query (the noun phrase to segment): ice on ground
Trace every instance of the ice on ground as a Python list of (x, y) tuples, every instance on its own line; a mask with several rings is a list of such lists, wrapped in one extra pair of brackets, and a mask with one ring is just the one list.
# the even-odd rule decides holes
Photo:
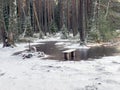
[[(13, 53), (19, 51), (24, 50), (27, 44), (18, 44), (17, 47), (13, 48), (0, 48), (0, 90), (119, 90), (120, 88), (120, 56), (117, 56), (105, 57), (101, 59), (96, 59), (92, 61), (69, 61), (63, 62), (65, 61), (45, 60), (41, 59), (43, 58), (33, 57), (29, 59), (23, 59), (19, 56), (12, 56)], [(0, 46), (2, 47), (1, 43)]]
[(82, 46), (79, 44), (71, 44), (67, 45), (64, 47), (68, 48), (81, 49), (90, 49), (90, 47), (84, 45)]
[(55, 43), (55, 45), (64, 45), (66, 43), (64, 42), (59, 42)]
[(71, 42), (67, 42), (63, 41), (65, 42), (58, 42), (54, 44), (56, 45), (60, 45), (61, 47), (61, 45), (65, 48), (67, 48), (72, 49), (70, 48), (79, 49), (90, 49), (90, 47), (88, 46), (78, 44), (74, 44)]

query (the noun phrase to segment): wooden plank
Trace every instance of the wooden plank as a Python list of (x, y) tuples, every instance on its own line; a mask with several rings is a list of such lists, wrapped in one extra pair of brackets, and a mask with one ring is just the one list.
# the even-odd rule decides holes
[(75, 57), (75, 51), (71, 52), (71, 59), (73, 60)]
[(75, 57), (75, 50), (77, 49), (71, 49), (63, 51), (64, 55), (64, 59), (67, 60), (71, 60), (69, 59), (73, 60)]
[(73, 52), (77, 49), (71, 49), (63, 51), (63, 53), (68, 53)]
[(69, 53), (64, 53), (64, 58), (65, 60), (69, 60), (70, 58), (70, 57)]

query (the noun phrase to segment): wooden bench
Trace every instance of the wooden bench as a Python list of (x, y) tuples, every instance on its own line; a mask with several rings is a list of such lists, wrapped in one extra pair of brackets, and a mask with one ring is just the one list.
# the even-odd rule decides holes
[(66, 60), (73, 60), (75, 57), (75, 53), (76, 49), (71, 49), (63, 51), (65, 61)]

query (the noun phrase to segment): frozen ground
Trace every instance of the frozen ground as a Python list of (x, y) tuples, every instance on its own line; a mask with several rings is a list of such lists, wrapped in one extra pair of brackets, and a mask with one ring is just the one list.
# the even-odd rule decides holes
[(19, 56), (12, 56), (12, 52), (13, 53), (17, 51), (20, 51), (25, 49), (26, 44), (22, 44), (16, 45), (19, 47), (11, 48), (2, 48), (2, 45), (0, 44), (0, 90), (120, 90), (120, 56), (117, 56), (105, 57), (101, 59), (97, 59), (93, 61), (68, 61), (62, 62), (64, 61), (46, 60), (42, 60), (42, 59), (35, 56), (30, 59), (22, 59), (22, 57), (18, 55)]

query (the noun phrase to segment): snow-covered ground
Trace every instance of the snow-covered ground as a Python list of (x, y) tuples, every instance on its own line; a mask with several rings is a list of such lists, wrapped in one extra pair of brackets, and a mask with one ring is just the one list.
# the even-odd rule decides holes
[[(0, 44), (0, 90), (120, 90), (120, 56), (117, 56), (105, 57), (101, 59), (97, 59), (93, 61), (67, 61), (47, 60), (42, 60), (42, 58), (39, 58), (35, 56), (29, 59), (22, 59), (22, 57), (20, 55), (16, 56), (11, 55), (15, 52), (20, 51), (25, 49), (26, 44), (20, 44), (16, 46), (18, 47), (12, 48), (2, 48), (2, 45)], [(59, 44), (61, 43), (56, 43)]]

